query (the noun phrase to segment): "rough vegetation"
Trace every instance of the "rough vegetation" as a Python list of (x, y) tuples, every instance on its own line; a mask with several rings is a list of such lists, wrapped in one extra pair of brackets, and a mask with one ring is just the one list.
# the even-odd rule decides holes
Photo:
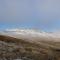
[(11, 37), (7, 36), (4, 36), (0, 35), (0, 60), (60, 60), (60, 49), (55, 49), (51, 47), (46, 47), (46, 48), (41, 45), (33, 43), (28, 42), (24, 40)]

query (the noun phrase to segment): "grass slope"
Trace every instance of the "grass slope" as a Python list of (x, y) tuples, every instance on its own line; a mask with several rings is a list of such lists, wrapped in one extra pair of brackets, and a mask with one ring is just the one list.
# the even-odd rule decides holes
[[(47, 45), (49, 46), (44, 46), (43, 43), (44, 44), (46, 43), (46, 42), (38, 44), (36, 43), (31, 42), (27, 42), (26, 40), (14, 38), (12, 37), (0, 35), (0, 60), (18, 60), (16, 59), (25, 60), (60, 60), (60, 49), (55, 48), (57, 47), (54, 48), (54, 45), (59, 43), (53, 43), (51, 44), (52, 43), (47, 43)], [(53, 47), (51, 47), (52, 44)]]

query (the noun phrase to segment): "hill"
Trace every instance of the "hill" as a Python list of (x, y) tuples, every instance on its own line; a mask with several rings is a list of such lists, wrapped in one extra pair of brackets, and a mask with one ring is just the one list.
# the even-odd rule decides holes
[(8, 30), (4, 31), (0, 31), (0, 60), (60, 60), (60, 34), (58, 33), (50, 33), (44, 32), (33, 30), (24, 30), (16, 29), (10, 30), (10, 29), (7, 31)]
[(38, 44), (34, 42), (29, 42), (26, 40), (16, 38), (8, 36), (2, 35), (0, 35), (0, 60), (16, 60), (20, 59), (21, 60), (60, 60), (60, 49), (58, 49), (54, 47), (49, 46), (49, 43), (48, 46), (44, 46), (41, 42), (41, 44)]

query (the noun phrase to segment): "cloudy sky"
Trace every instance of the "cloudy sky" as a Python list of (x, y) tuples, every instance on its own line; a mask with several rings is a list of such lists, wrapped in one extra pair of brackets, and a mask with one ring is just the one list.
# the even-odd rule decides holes
[(19, 28), (23, 27), (24, 28), (28, 28), (39, 29), (45, 31), (59, 31), (60, 29), (60, 0), (0, 0), (0, 29), (13, 28)]

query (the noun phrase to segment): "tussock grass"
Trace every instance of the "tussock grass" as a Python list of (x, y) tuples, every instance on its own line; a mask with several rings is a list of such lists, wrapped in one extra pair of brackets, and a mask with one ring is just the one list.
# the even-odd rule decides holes
[[(52, 43), (53, 44), (48, 43), (46, 44), (49, 46), (45, 46), (41, 44), (39, 44), (28, 42), (22, 39), (19, 39), (7, 36), (0, 35), (0, 60), (6, 60), (4, 59), (9, 60), (20, 59), (25, 60), (23, 59), (28, 60), (60, 60), (60, 49), (56, 49), (58, 48), (54, 47), (55, 44), (57, 45), (59, 43), (54, 43), (56, 44)], [(44, 44), (46, 43), (45, 41)]]

